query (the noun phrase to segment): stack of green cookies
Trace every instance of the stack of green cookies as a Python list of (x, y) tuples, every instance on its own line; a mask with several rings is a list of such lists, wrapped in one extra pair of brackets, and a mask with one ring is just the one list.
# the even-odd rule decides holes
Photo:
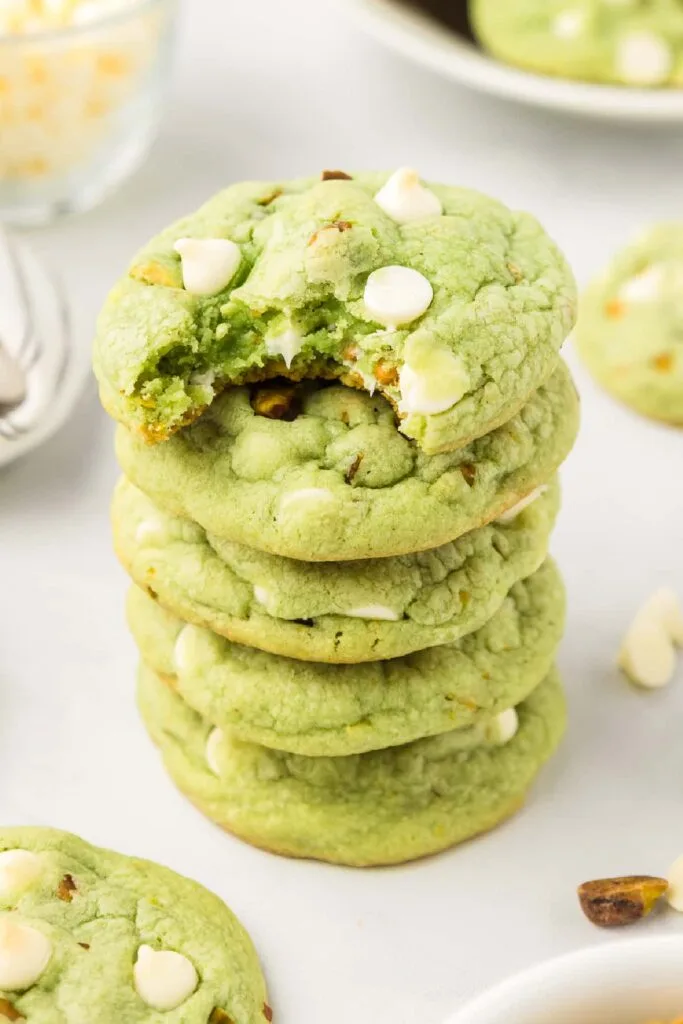
[(128, 604), (130, 626), (141, 652), (138, 705), (174, 781), (209, 817), (249, 842), (280, 853), (356, 865), (396, 863), (435, 852), (492, 827), (519, 807), (540, 766), (554, 751), (564, 727), (564, 700), (553, 662), (564, 624), (564, 587), (546, 549), (560, 499), (554, 474), (572, 446), (578, 426), (578, 399), (558, 351), (574, 320), (575, 296), (572, 273), (537, 222), (473, 191), (423, 184), (413, 171), (390, 175), (324, 172), (320, 180), (235, 185), (149, 243), (113, 292), (101, 317), (94, 359), (104, 405), (120, 422), (116, 451), (125, 475), (115, 490), (113, 513), (116, 552), (135, 582)]

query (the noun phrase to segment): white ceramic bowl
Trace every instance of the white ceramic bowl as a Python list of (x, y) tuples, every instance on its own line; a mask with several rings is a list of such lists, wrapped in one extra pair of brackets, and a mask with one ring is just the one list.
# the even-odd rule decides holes
[(544, 963), (509, 979), (474, 1001), (450, 1018), (443, 1024), (648, 1024), (654, 1020), (671, 1021), (683, 1014), (683, 935), (629, 939), (591, 947)]
[(502, 64), (476, 47), (471, 41), (396, 0), (340, 0), (362, 28), (401, 53), (443, 75), (477, 90), (524, 103), (590, 117), (653, 124), (683, 122), (683, 89), (640, 89), (583, 83), (533, 74)]

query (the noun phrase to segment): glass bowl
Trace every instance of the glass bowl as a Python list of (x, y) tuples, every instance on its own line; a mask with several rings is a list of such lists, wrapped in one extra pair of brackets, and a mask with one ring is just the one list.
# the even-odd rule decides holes
[(107, 3), (83, 5), (95, 17), (48, 31), (30, 31), (0, 35), (0, 220), (18, 224), (44, 223), (65, 214), (90, 208), (132, 173), (145, 156), (156, 134), (170, 69), (177, 0), (124, 0), (113, 10)]

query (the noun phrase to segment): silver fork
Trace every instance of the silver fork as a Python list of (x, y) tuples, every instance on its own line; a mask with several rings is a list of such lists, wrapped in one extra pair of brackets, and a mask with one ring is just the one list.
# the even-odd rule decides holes
[(19, 406), (23, 401), (26, 395), (27, 383), (25, 374), (16, 361), (5, 350), (0, 343), (0, 419), (7, 415)]
[[(16, 401), (4, 405), (0, 393), (0, 438), (9, 441), (17, 440), (32, 428), (32, 424), (23, 423), (20, 413), (30, 391), (30, 374), (41, 358), (43, 351), (32, 308), (32, 302), (24, 267), (12, 239), (5, 234), (0, 234), (0, 242), (3, 246), (5, 261), (9, 268), (11, 277), (10, 286), (21, 317), (21, 337), (10, 358), (24, 381), (23, 395)], [(65, 338), (68, 327), (68, 311), (60, 291), (50, 278), (49, 285), (58, 304), (61, 322), (60, 327)], [(52, 386), (56, 389), (59, 385), (66, 366), (66, 350), (62, 350), (62, 358)]]

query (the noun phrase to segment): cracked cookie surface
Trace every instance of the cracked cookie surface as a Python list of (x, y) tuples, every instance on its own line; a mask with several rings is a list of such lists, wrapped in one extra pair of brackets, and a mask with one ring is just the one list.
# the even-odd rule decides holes
[(484, 626), (455, 643), (436, 647), (398, 659), (354, 666), (311, 663), (280, 657), (233, 644), (208, 630), (185, 624), (158, 606), (138, 588), (131, 588), (128, 605), (128, 621), (145, 663), (167, 680), (183, 700), (209, 721), (245, 741), (310, 756), (345, 755), (382, 748), (489, 720), (524, 700), (549, 672), (562, 636), (565, 611), (564, 589), (557, 568), (549, 560), (530, 578), (514, 585), (495, 615)]
[(557, 480), (509, 521), (495, 522), (468, 533), (448, 545), (418, 554), (351, 562), (307, 563), (266, 553), (213, 536), (194, 523), (162, 512), (124, 477), (117, 484), (112, 509), (115, 548), (122, 563), (137, 584), (178, 617), (209, 628), (236, 643), (303, 660), (342, 663), (356, 663), (397, 657), (432, 646), (451, 642), (483, 625), (496, 612), (512, 585), (535, 571), (546, 556), (549, 538), (559, 505), (559, 486)]
[(498, 429), (458, 451), (429, 456), (397, 431), (394, 414), (388, 402), (344, 386), (305, 382), (295, 387), (293, 419), (273, 419), (256, 411), (254, 394), (246, 387), (230, 389), (215, 401), (200, 421), (163, 444), (151, 446), (121, 426), (117, 432), (117, 456), (126, 476), (161, 508), (194, 521), (216, 536), (275, 554), (307, 561), (340, 561), (397, 555), (438, 547), (497, 517), (550, 478), (570, 451), (578, 429), (578, 399), (568, 371), (562, 363), (548, 382), (531, 397), (518, 414)]
[(221, 900), (198, 884), (156, 864), (92, 846), (74, 835), (46, 828), (0, 828), (0, 980), (0, 1019), (39, 1024), (82, 1024), (86, 1021), (140, 1024), (266, 1024), (272, 1017), (257, 957), (247, 933)]
[[(379, 389), (401, 413), (401, 430), (430, 453), (458, 448), (507, 420), (552, 373), (560, 346), (573, 325), (576, 301), (573, 277), (562, 255), (534, 218), (467, 189), (427, 185), (438, 212), (404, 223), (374, 198), (389, 178), (389, 174), (355, 174), (348, 180), (303, 179), (290, 182), (250, 182), (226, 188), (197, 212), (169, 227), (142, 250), (111, 294), (99, 319), (94, 362), (104, 405), (113, 416), (154, 443), (196, 419), (225, 387), (281, 375), (299, 378), (332, 377), (365, 390)], [(379, 276), (373, 299), (368, 289), (373, 274), (403, 270), (396, 301), (405, 307), (405, 269), (411, 284), (417, 277), (432, 296), (426, 308), (404, 313), (408, 321), (382, 319), (388, 278)], [(195, 294), (180, 254), (189, 239), (208, 270), (227, 257), (229, 278), (215, 294)], [(452, 377), (452, 391), (444, 390), (444, 376)]]
[[(219, 733), (151, 671), (141, 673), (138, 693), (140, 710), (152, 738), (160, 748), (167, 769), (178, 787), (211, 819), (252, 844), (289, 856), (313, 858), (356, 866), (398, 863), (435, 853), (489, 829), (519, 809), (540, 767), (554, 753), (565, 727), (565, 702), (555, 669), (518, 709), (519, 729), (506, 743), (493, 742), (478, 727), (453, 731), (400, 747), (345, 757), (301, 757), (238, 741), (228, 733)], [(206, 761), (207, 742), (213, 734), (211, 766)]]

